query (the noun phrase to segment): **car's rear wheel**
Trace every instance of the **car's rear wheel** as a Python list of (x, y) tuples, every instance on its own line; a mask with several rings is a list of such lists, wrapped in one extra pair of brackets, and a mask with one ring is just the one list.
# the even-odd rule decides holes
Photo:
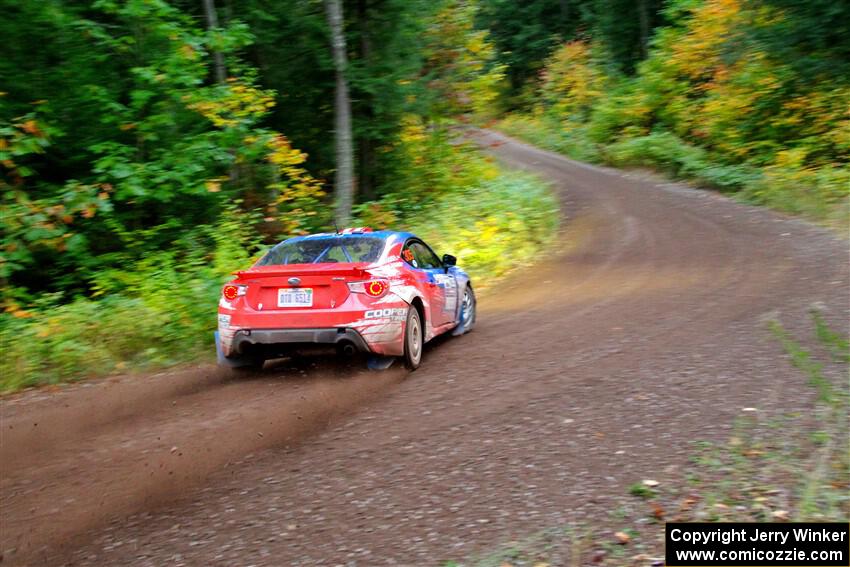
[(414, 305), (409, 307), (405, 330), (404, 351), (404, 362), (406, 367), (410, 370), (415, 370), (420, 365), (424, 340), (421, 319), (418, 311)]

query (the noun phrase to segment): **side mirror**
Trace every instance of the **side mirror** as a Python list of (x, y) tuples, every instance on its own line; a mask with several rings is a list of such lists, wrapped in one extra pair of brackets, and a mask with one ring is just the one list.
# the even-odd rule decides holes
[(448, 254), (444, 254), (442, 258), (442, 262), (444, 266), (448, 267), (449, 266), (455, 266), (457, 263), (457, 259), (455, 256)]

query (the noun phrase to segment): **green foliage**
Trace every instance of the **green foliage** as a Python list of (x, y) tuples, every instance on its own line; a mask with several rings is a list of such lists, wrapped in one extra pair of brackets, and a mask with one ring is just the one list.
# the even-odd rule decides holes
[(431, 116), (452, 116), (460, 114), (473, 114), (483, 118), (492, 117), (495, 113), (494, 103), (497, 98), (504, 75), (505, 66), (495, 61), (496, 52), (489, 40), (487, 31), (473, 29), (477, 7), (475, 0), (448, 0), (435, 16), (433, 21), (426, 32), (423, 52)]
[(759, 179), (758, 171), (748, 167), (739, 165), (723, 165), (712, 161), (707, 151), (701, 148), (687, 144), (668, 132), (661, 131), (644, 136), (633, 138), (627, 138), (606, 147), (606, 155), (610, 164), (620, 166), (647, 166), (659, 169), (674, 177), (695, 180), (706, 186), (728, 191), (735, 191)]
[[(367, 2), (344, 2), (352, 110), (352, 116), (358, 196), (363, 201), (373, 200), (390, 191), (401, 166), (390, 149), (397, 144), (411, 114), (433, 121), (445, 120), (447, 114), (490, 113), (501, 82), (501, 71), (485, 31), (472, 28), (478, 2), (467, 0), (375, 0)], [(249, 0), (239, 12), (254, 33), (255, 41), (246, 57), (259, 69), (259, 83), (277, 92), (278, 104), (268, 117), (268, 126), (287, 134), (293, 144), (310, 154), (309, 168), (314, 177), (330, 179), (334, 170), (333, 121), (334, 74), (329, 58), (329, 43), (322, 3), (287, 0), (271, 3), (259, 0)]]
[[(824, 374), (825, 363), (819, 361), (813, 352), (805, 348), (789, 334), (779, 321), (771, 321), (768, 327), (790, 357), (793, 365), (805, 373), (808, 377), (810, 386), (816, 388), (819, 394), (819, 401), (840, 409), (847, 403), (847, 392), (840, 388), (836, 388)], [(814, 324), (815, 336), (822, 346), (826, 348), (834, 361), (840, 363), (850, 363), (850, 349), (847, 337), (843, 336), (828, 325), (819, 311), (813, 310), (810, 314)]]
[[(325, 180), (335, 169), (332, 136), (334, 79), (322, 2), (251, 0), (219, 10), (219, 28), (203, 29), (203, 4), (168, 0), (48, 0), (38, 3), (0, 0), (4, 15), (0, 30), (7, 43), (0, 64), (0, 300), (3, 304), (2, 329), (29, 340), (12, 342), (27, 365), (20, 380), (56, 369), (56, 376), (78, 373), (87, 358), (106, 368), (141, 364), (134, 348), (161, 364), (185, 355), (162, 344), (185, 331), (205, 345), (210, 306), (189, 297), (217, 287), (228, 265), (248, 262), (244, 252), (293, 234), (325, 228), (330, 218)], [(846, 7), (822, 0), (803, 4), (786, 0), (530, 0), (522, 2), (499, 0), (351, 0), (344, 3), (355, 142), (359, 219), (374, 226), (411, 226), (456, 254), (477, 274), (499, 274), (533, 254), (554, 228), (555, 204), (536, 180), (503, 172), (459, 141), (446, 119), (487, 120), (501, 107), (522, 107), (526, 113), (505, 118), (502, 128), (542, 146), (584, 160), (624, 166), (648, 166), (771, 206), (845, 227), (850, 214), (850, 129)], [(131, 311), (168, 320), (162, 331), (124, 329), (114, 348), (74, 335), (70, 327), (113, 333)], [(50, 313), (59, 321), (40, 358), (38, 324)], [(228, 78), (221, 82), (211, 71), (214, 51), (224, 60)], [(109, 308), (96, 327), (87, 318), (101, 305)]]
[(396, 157), (397, 168), (395, 177), (386, 187), (387, 195), (379, 202), (392, 203), (397, 212), (408, 216), (425, 211), (422, 206), (442, 194), (457, 191), (477, 184), (482, 178), (492, 178), (498, 175), (498, 169), (491, 163), (481, 158), (473, 148), (457, 139), (459, 133), (445, 127), (429, 124), (414, 116), (409, 116), (399, 137), (392, 150)]
[[(811, 411), (821, 429), (813, 433), (811, 439), (817, 446), (814, 465), (804, 468), (805, 474), (796, 471), (799, 483), (797, 509), (794, 520), (798, 521), (846, 516), (850, 502), (844, 489), (850, 473), (850, 454), (846, 451), (848, 405), (850, 398), (846, 383), (847, 365), (850, 360), (847, 337), (830, 327), (819, 310), (812, 310), (810, 314), (814, 324), (814, 334), (821, 346), (826, 348), (832, 360), (822, 361), (813, 351), (806, 348), (784, 328), (779, 321), (770, 321), (769, 328), (790, 358), (793, 365), (807, 375), (809, 384), (818, 391), (818, 402), (827, 409)], [(831, 381), (827, 371), (830, 363), (842, 366), (841, 381), (836, 384)], [(802, 468), (796, 463), (794, 469)]]
[(668, 2), (663, 0), (526, 0), (519, 2), (513, 0), (489, 0), (482, 3), (478, 18), (480, 27), (488, 30), (498, 52), (498, 61), (505, 64), (510, 87), (506, 92), (505, 103), (508, 108), (526, 110), (534, 105), (533, 91), (546, 67), (546, 61), (560, 44), (593, 37), (606, 54), (606, 66), (618, 73), (633, 74), (638, 63), (646, 57), (653, 31), (666, 22), (665, 6)]
[(804, 2), (793, 0), (763, 0), (763, 4), (779, 11), (784, 17), (766, 22), (757, 28), (749, 30), (756, 40), (766, 45), (776, 57), (792, 66), (796, 75), (803, 81), (819, 82), (824, 75), (846, 83), (850, 80), (850, 3), (827, 0), (808, 0)]
[(7, 304), (6, 312), (0, 314), (0, 335), (4, 356), (0, 363), (0, 392), (12, 391), (23, 387), (53, 383), (122, 371), (151, 369), (192, 360), (210, 351), (216, 323), (215, 314), (221, 286), (233, 271), (250, 263), (249, 253), (260, 251), (259, 244), (246, 228), (251, 224), (238, 209), (231, 208), (217, 225), (196, 227), (198, 242), (193, 250), (163, 251), (148, 255), (130, 269), (118, 268), (98, 272), (92, 283), (94, 298), (79, 297), (67, 303), (60, 293), (42, 295), (25, 307)]
[[(3, 244), (0, 256), (1, 297), (12, 287), (38, 292), (91, 293), (91, 282), (101, 273), (144, 259), (165, 249), (181, 255), (190, 246), (194, 227), (210, 224), (234, 202), (260, 214), (254, 227), (268, 236), (306, 232), (324, 224), (327, 218), (320, 206), (325, 191), (303, 166), (307, 156), (293, 148), (285, 136), (260, 124), (275, 104), (274, 92), (256, 86), (256, 72), (239, 61), (238, 53), (251, 43), (251, 33), (238, 21), (209, 32), (198, 28), (194, 18), (164, 0), (101, 1), (82, 12), (73, 4), (55, 1), (46, 15), (36, 16), (50, 29), (57, 28), (61, 39), (68, 28), (75, 30), (67, 52), (54, 52), (56, 58), (78, 66), (105, 65), (103, 76), (84, 74), (85, 84), (58, 75), (55, 79), (74, 91), (75, 99), (34, 79), (10, 86), (0, 108), (0, 154), (2, 166)], [(227, 58), (231, 75), (222, 85), (209, 82), (210, 50), (220, 50)], [(79, 107), (87, 115), (92, 106), (99, 111), (85, 124), (78, 124), (74, 110)], [(54, 45), (36, 29), (32, 32), (50, 46)], [(48, 94), (67, 107), (41, 99)], [(65, 152), (74, 156), (74, 162), (63, 162)], [(24, 101), (38, 101), (34, 107), (24, 107)], [(26, 54), (13, 51), (12, 56), (26, 58)], [(120, 69), (120, 79), (110, 74)]]
[(850, 170), (845, 167), (824, 166), (816, 169), (771, 166), (764, 171), (764, 176), (755, 182), (744, 187), (741, 196), (747, 200), (793, 214), (797, 214), (822, 221), (829, 226), (839, 229), (846, 229), (850, 215)]
[[(310, 170), (316, 177), (332, 178), (334, 154), (332, 130), (334, 121), (332, 100), (334, 89), (334, 74), (327, 34), (325, 13), (321, 2), (245, 0), (239, 4), (238, 17), (247, 24), (254, 37), (254, 43), (243, 53), (244, 57), (258, 72), (258, 85), (276, 92), (276, 104), (266, 117), (265, 124), (274, 130), (286, 133), (295, 146), (309, 154)], [(359, 81), (359, 69), (354, 74), (353, 81)], [(357, 100), (361, 100), (364, 93), (358, 93)], [(358, 117), (355, 110), (355, 128)]]
[(594, 35), (606, 49), (613, 65), (617, 70), (630, 74), (634, 73), (638, 63), (646, 57), (652, 33), (657, 27), (665, 23), (664, 12), (665, 0), (596, 0), (587, 4), (585, 18), (592, 27)]
[(581, 21), (581, 6), (583, 2), (564, 2), (560, 0), (528, 0), (521, 2), (513, 0), (490, 0), (482, 3), (478, 16), (479, 26), (488, 30), (498, 52), (498, 60), (506, 65), (506, 74), (510, 83), (509, 95), (516, 100), (526, 82), (533, 79), (560, 38), (570, 37), (579, 28)]
[[(0, 254), (2, 286), (37, 292), (91, 293), (91, 281), (96, 275), (166, 248), (182, 247), (195, 226), (212, 223), (228, 205), (238, 201), (243, 210), (259, 212), (254, 227), (268, 241), (325, 227), (329, 221), (326, 190), (320, 178), (333, 172), (332, 120), (333, 76), (322, 3), (284, 2), (272, 6), (251, 0), (240, 13), (247, 23), (226, 16), (215, 30), (201, 29), (200, 6), (164, 0), (97, 1), (85, 9), (68, 0), (50, 0), (44, 12), (25, 4), (6, 6), (17, 19), (0, 21), (0, 31), (29, 45), (46, 46), (49, 56), (30, 59), (30, 50), (9, 47), (0, 68), (16, 80), (0, 87), (0, 153), (3, 175), (3, 246)], [(382, 0), (346, 6), (348, 37), (353, 50), (349, 75), (353, 100), (359, 194), (364, 201), (401, 190), (399, 178), (415, 179), (403, 171), (412, 164), (429, 184), (414, 188), (423, 192), (458, 184), (428, 171), (440, 156), (425, 156), (426, 164), (412, 163), (413, 156), (397, 149), (412, 119), (429, 129), (449, 114), (490, 113), (503, 75), (485, 31), (473, 29), (477, 5), (472, 0), (416, 1)], [(213, 50), (223, 57), (229, 78), (219, 83), (211, 75)], [(317, 155), (310, 159), (279, 131), (281, 127)]]
[(83, 185), (76, 182), (68, 183), (63, 190), (50, 197), (29, 194), (25, 189), (29, 179), (36, 174), (28, 164), (31, 158), (45, 153), (53, 137), (62, 134), (43, 119), (44, 109), (38, 104), (32, 112), (8, 122), (0, 120), (0, 162), (3, 175), (0, 179), (0, 202), (3, 212), (0, 216), (0, 229), (3, 235), (3, 244), (0, 250), (0, 282), (5, 282), (14, 273), (25, 268), (34, 262), (34, 253), (39, 250), (58, 250), (73, 254), (79, 250), (83, 241), (81, 236), (72, 232), (69, 227), (80, 216), (91, 217), (99, 210), (109, 210), (106, 192), (99, 192), (97, 187)]
[(603, 95), (610, 80), (594, 55), (591, 46), (581, 41), (574, 41), (559, 47), (547, 61), (540, 85), (540, 102), (545, 111), (566, 121), (584, 122), (594, 105)]
[(703, 186), (731, 193), (745, 201), (804, 216), (821, 222), (838, 230), (846, 229), (850, 213), (850, 173), (849, 169), (828, 166), (812, 169), (775, 166), (760, 168), (751, 164), (724, 164), (705, 149), (688, 144), (669, 132), (660, 131), (637, 137), (627, 137), (609, 144), (597, 144), (591, 141), (587, 128), (572, 126), (570, 130), (546, 117), (511, 115), (499, 122), (499, 128), (506, 133), (547, 149), (565, 154), (580, 160), (623, 167), (651, 167), (676, 178), (694, 181)]
[[(397, 166), (395, 154), (387, 149), (395, 143), (404, 127), (405, 117), (410, 114), (427, 115), (430, 102), (425, 84), (425, 33), (443, 3), (424, 0), (377, 0), (366, 2), (348, 2), (345, 9), (353, 21), (349, 26), (349, 44), (353, 49), (350, 65), (350, 77), (358, 191), (363, 200), (370, 200), (385, 193), (395, 177)], [(325, 140), (330, 127), (317, 133)], [(302, 89), (302, 78), (298, 75), (296, 89)], [(328, 92), (325, 100), (330, 100), (332, 93)], [(316, 107), (327, 103), (319, 100)], [(322, 11), (321, 3), (316, 2), (317, 7)]]

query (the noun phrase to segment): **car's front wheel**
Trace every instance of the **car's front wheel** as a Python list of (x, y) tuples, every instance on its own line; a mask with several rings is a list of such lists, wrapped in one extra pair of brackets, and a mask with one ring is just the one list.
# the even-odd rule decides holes
[(476, 310), (477, 304), (475, 296), (471, 286), (467, 285), (464, 291), (462, 302), (462, 314), (461, 318), (462, 332), (465, 333), (470, 332), (473, 328), (475, 324), (477, 315)]
[(408, 309), (407, 321), (405, 329), (404, 352), (404, 362), (406, 367), (410, 370), (415, 370), (420, 365), (424, 340), (421, 318), (416, 307), (412, 306)]

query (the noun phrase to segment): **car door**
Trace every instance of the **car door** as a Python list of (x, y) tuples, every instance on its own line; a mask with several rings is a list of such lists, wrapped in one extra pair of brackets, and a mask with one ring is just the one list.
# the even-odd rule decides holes
[(427, 302), (428, 311), (427, 316), (429, 322), (432, 327), (438, 327), (444, 323), (444, 314), (445, 298), (443, 290), (439, 285), (435, 277), (437, 270), (433, 267), (433, 262), (429, 255), (423, 253), (423, 245), (417, 239), (410, 239), (405, 244), (402, 251), (402, 258), (409, 266), (413, 272), (419, 288)]
[(427, 287), (431, 308), (431, 320), (434, 326), (441, 326), (454, 321), (457, 304), (457, 285), (454, 276), (447, 273), (442, 263), (433, 251), (423, 241), (413, 240), (410, 247), (419, 270), (427, 274)]

